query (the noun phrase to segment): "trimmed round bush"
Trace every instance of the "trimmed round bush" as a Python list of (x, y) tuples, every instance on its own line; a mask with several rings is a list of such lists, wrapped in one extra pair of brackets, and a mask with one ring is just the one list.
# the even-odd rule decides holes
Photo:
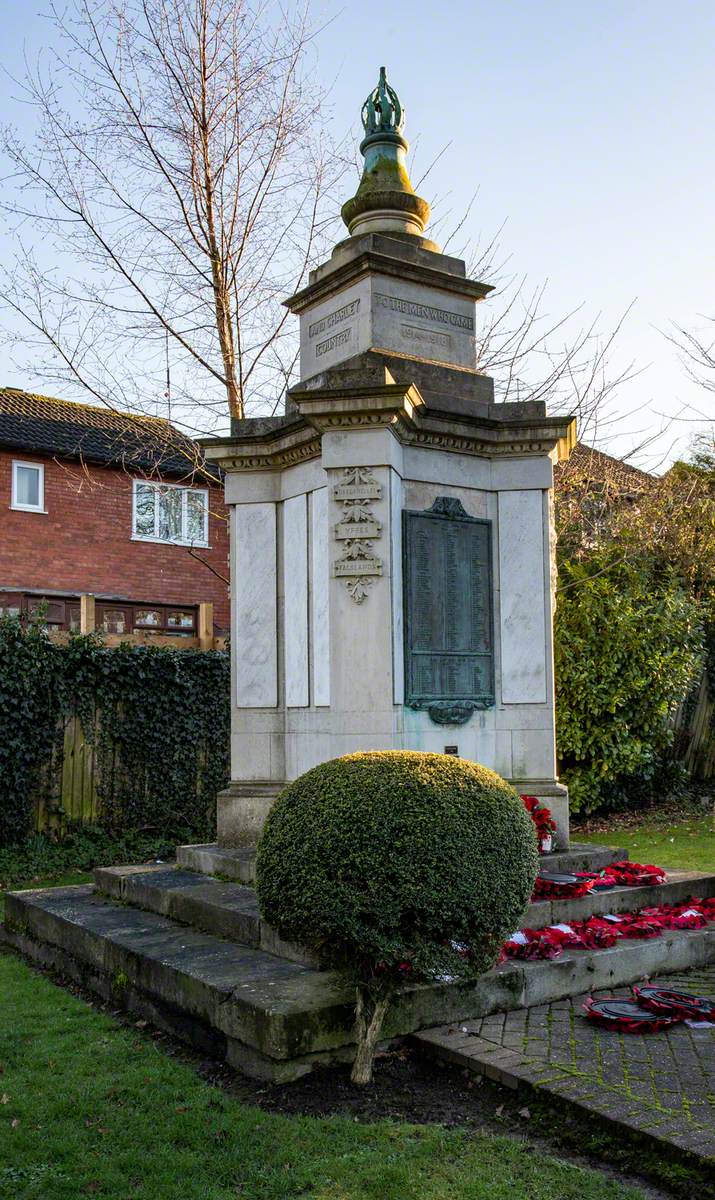
[(353, 754), (321, 764), (290, 784), (280, 795), (270, 813), (257, 850), (257, 893), (262, 913), (283, 937), (309, 947), (325, 965), (346, 970), (359, 987), (411, 979), (468, 978), (481, 973), (493, 964), (506, 937), (517, 928), (532, 892), (538, 861), (536, 839), (532, 821), (516, 791), (497, 774), (473, 762), (439, 754), (387, 751)]

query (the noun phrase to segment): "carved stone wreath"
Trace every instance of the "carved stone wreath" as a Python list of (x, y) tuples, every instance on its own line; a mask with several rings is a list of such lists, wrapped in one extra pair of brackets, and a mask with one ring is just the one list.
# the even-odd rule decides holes
[(381, 498), (383, 488), (367, 467), (345, 468), (340, 483), (333, 487), (333, 499), (342, 506), (341, 520), (334, 526), (334, 537), (341, 542), (341, 555), (333, 564), (333, 575), (344, 580), (348, 593), (357, 604), (362, 603), (367, 596), (375, 577), (382, 574), (383, 566), (382, 560), (373, 553), (373, 542), (381, 536), (382, 526), (372, 511), (371, 502)]

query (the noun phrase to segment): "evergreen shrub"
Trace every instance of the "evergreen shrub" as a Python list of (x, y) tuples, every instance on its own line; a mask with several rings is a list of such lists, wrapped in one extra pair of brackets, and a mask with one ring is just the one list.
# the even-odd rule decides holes
[(555, 627), (557, 742), (560, 775), (568, 786), (571, 812), (587, 812), (623, 804), (625, 788), (656, 786), (657, 776), (674, 740), (669, 717), (699, 677), (703, 656), (702, 609), (674, 578), (645, 569), (641, 563), (614, 562), (612, 554), (594, 555), (587, 561), (565, 561), (560, 565)]
[(506, 937), (517, 927), (532, 893), (538, 862), (534, 825), (517, 793), (495, 773), (475, 763), (441, 754), (385, 751), (353, 754), (316, 766), (284, 789), (270, 813), (257, 849), (257, 893), (263, 915), (283, 937), (309, 947), (325, 965), (343, 971), (357, 987), (359, 1052), (376, 1012), (379, 1026), (393, 990), (404, 982), (470, 979), (492, 966)]

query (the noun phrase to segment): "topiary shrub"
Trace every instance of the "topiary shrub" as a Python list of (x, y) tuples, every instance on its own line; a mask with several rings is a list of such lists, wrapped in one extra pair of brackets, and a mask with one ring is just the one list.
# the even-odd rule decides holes
[(538, 860), (533, 822), (516, 792), (497, 774), (473, 762), (439, 754), (387, 751), (353, 754), (321, 764), (291, 783), (279, 796), (267, 820), (257, 851), (257, 892), (262, 914), (286, 938), (308, 947), (324, 965), (344, 972), (356, 988), (356, 1053), (352, 1081), (368, 1082), (383, 1020), (394, 991), (406, 982), (463, 980), (477, 977), (494, 963), (507, 936), (516, 928), (532, 893)]

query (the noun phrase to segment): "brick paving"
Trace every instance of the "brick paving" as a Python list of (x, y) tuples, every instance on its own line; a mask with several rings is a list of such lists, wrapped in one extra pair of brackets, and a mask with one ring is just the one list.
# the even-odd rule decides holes
[[(511, 1087), (526, 1086), (571, 1102), (590, 1112), (706, 1160), (715, 1158), (715, 1028), (694, 1029), (682, 1023), (655, 1034), (640, 1035), (608, 1030), (581, 1017), (585, 996), (580, 996), (426, 1031), (416, 1037), (425, 1049)], [(650, 981), (699, 995), (715, 996), (715, 964)], [(594, 992), (595, 996), (632, 994), (629, 987)]]

